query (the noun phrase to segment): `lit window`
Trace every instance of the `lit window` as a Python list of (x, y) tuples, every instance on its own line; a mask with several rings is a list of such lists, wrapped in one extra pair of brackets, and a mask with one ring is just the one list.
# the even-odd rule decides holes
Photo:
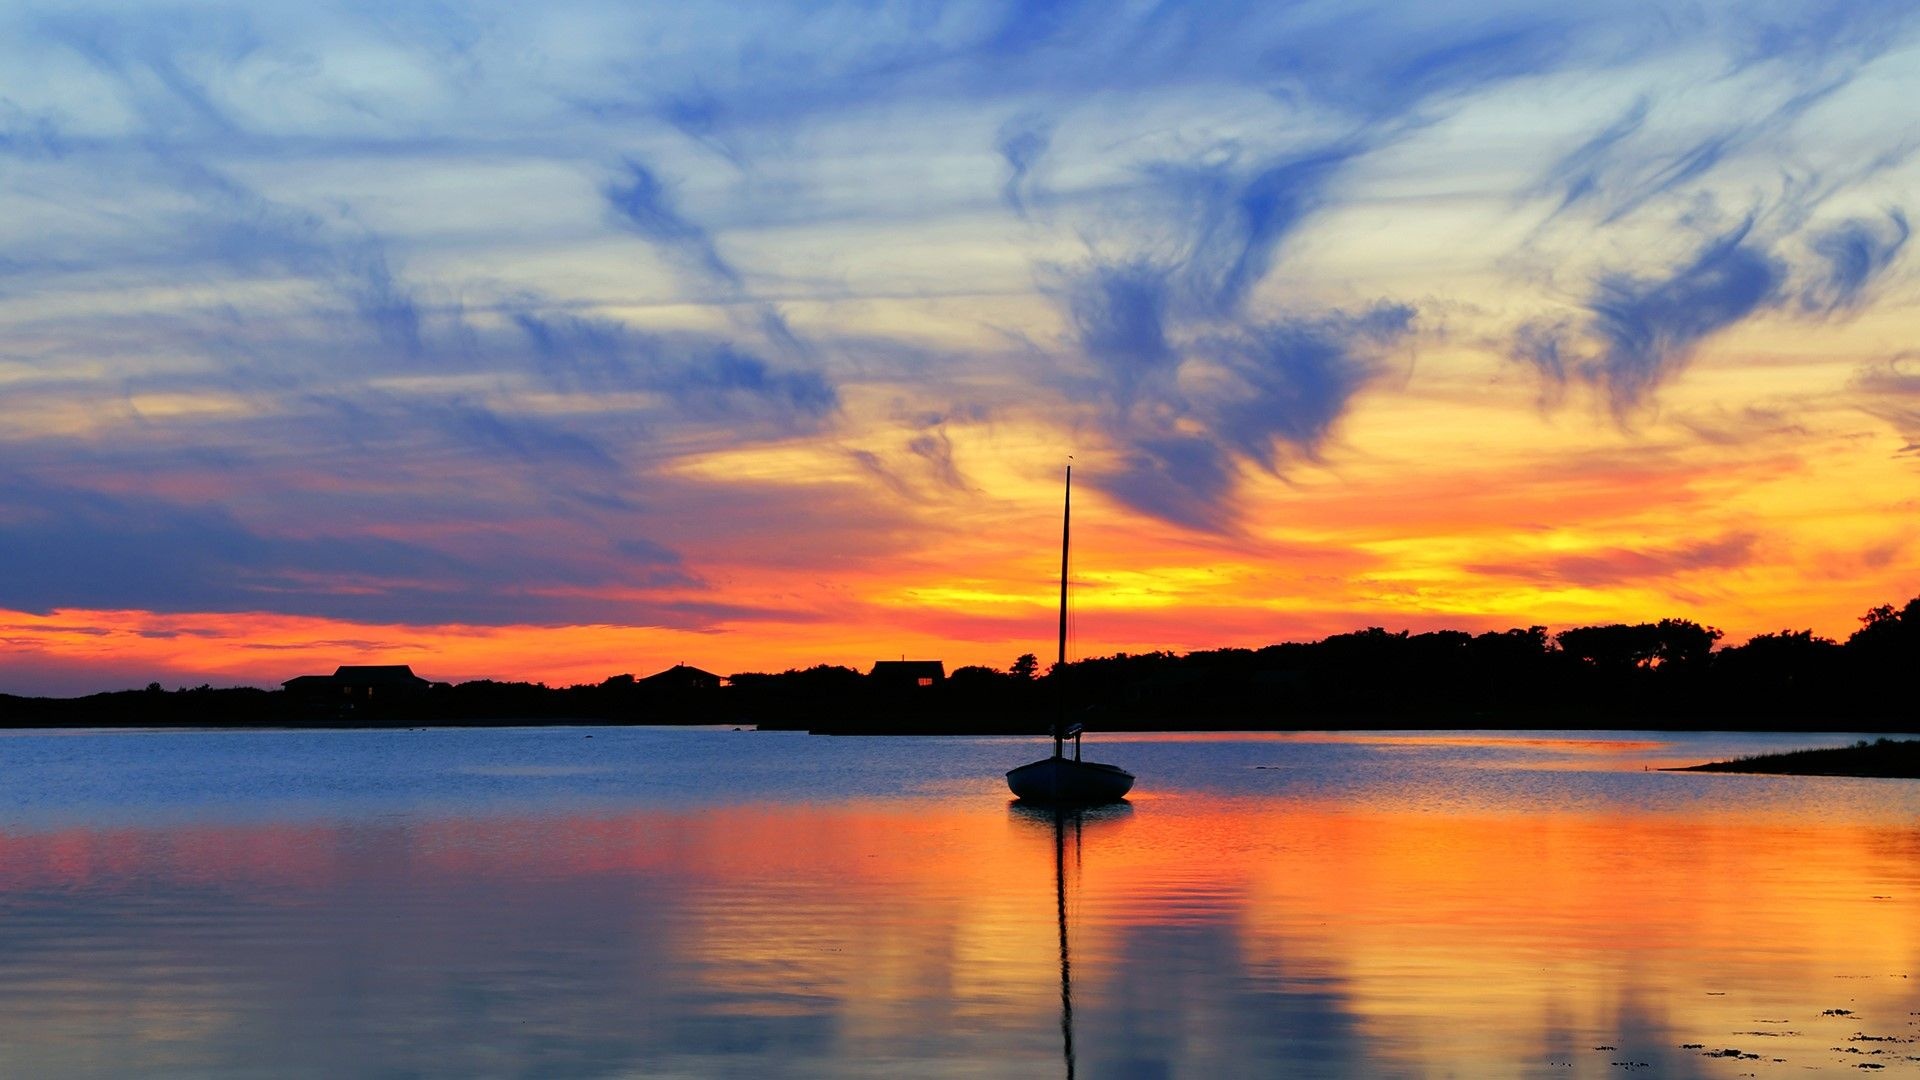
[(932, 687), (934, 680), (930, 677), (920, 677), (918, 680), (918, 685), (922, 687)]

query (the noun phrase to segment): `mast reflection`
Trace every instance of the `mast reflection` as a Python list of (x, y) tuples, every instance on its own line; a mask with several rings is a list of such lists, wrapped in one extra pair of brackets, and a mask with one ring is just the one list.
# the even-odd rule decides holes
[(1090, 827), (1095, 830), (1131, 816), (1134, 808), (1125, 802), (1094, 806), (1042, 805), (1014, 802), (1008, 807), (1013, 818), (1035, 827), (1052, 831), (1061, 992), (1061, 1027), (1065, 1076), (1070, 1080), (1076, 1077), (1076, 1061), (1073, 1038), (1071, 963), (1067, 893), (1068, 840), (1071, 836), (1072, 863), (1077, 875), (1081, 868), (1085, 830)]

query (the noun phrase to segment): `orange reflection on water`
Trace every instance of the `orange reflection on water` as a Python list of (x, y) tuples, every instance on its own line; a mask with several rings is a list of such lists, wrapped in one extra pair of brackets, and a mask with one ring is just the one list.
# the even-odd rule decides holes
[(1920, 876), (1911, 829), (1757, 827), (1752, 823), (1697, 824), (1661, 817), (1377, 815), (1298, 807), (1249, 822), (1244, 815), (1220, 815), (1209, 827), (1269, 838), (1249, 846), (1245, 951), (1254, 966), (1281, 974), (1303, 953), (1343, 977), (1349, 1010), (1369, 1033), (1419, 1061), (1501, 1061), (1516, 1047), (1546, 1047), (1570, 1032), (1596, 1032), (1594, 1045), (1621, 1045), (1631, 1032), (1660, 1028), (1672, 1037), (1640, 1051), (1670, 1051), (1687, 1042), (1754, 1050), (1756, 1040), (1808, 1067), (1859, 1026), (1859, 1020), (1821, 1017), (1825, 1008), (1848, 1007), (1895, 1035), (1912, 1035), (1916, 941), (1913, 901)]
[[(1176, 792), (1118, 811), (1075, 818), (1058, 853), (1052, 820), (979, 798), (932, 803), (860, 802), (347, 823), (59, 831), (0, 836), (1, 1063), (66, 1067), (82, 1045), (118, 1045), (130, 1066), (152, 1061), (159, 1035), (117, 1027), (129, 1009), (163, 1020), (181, 1067), (271, 1063), (279, 1049), (254, 1043), (267, 1030), (295, 1049), (325, 1041), (332, 1064), (352, 1072), (389, 1059), (405, 1030), (463, 1031), (476, 1045), (447, 1050), (440, 1072), (516, 1060), (530, 1045), (490, 1027), (516, 1015), (550, 1038), (598, 1041), (594, 1067), (709, 1073), (758, 1059), (821, 1075), (925, 1073), (938, 1062), (1026, 1076), (1058, 1065), (1061, 981), (1055, 854), (1066, 888), (1077, 1045), (1088, 1073), (1164, 1070), (1175, 1075), (1541, 1074), (1599, 1075), (1628, 1058), (1704, 1076), (1721, 1065), (1682, 1045), (1762, 1051), (1802, 1072), (1879, 1062), (1911, 1069), (1915, 1045), (1848, 1040), (1855, 1034), (1912, 1038), (1920, 899), (1920, 831), (1908, 826), (1813, 826), (1729, 816), (1426, 812), (1300, 800), (1212, 801)], [(366, 1001), (336, 997), (347, 986), (368, 986)]]

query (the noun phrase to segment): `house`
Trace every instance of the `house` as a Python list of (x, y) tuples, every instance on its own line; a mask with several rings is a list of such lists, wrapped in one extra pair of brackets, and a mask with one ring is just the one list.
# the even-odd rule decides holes
[(295, 697), (306, 699), (324, 697), (331, 698), (335, 693), (335, 683), (332, 675), (302, 675), (285, 681), (281, 684), (284, 691)]
[(879, 688), (893, 690), (924, 689), (934, 687), (945, 680), (944, 663), (939, 660), (902, 660), (895, 661), (876, 661), (868, 675), (869, 684)]
[(635, 681), (635, 685), (648, 691), (672, 693), (701, 692), (720, 689), (726, 682), (723, 677), (683, 663)]
[(341, 696), (351, 700), (362, 701), (377, 698), (406, 698), (424, 694), (431, 685), (428, 681), (415, 675), (409, 665), (372, 665), (368, 666), (339, 666), (332, 677)]
[(283, 690), (310, 714), (342, 714), (377, 709), (384, 710), (425, 697), (432, 684), (414, 674), (409, 665), (342, 665), (331, 675), (309, 675), (297, 676), (282, 683)]

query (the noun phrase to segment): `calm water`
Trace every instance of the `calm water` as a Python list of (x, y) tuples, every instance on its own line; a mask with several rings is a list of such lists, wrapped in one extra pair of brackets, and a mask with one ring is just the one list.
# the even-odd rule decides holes
[(1920, 1074), (1920, 782), (1695, 775), (1645, 771), (1740, 753), (1847, 742), (1847, 737), (1557, 733), (1102, 737), (1087, 756), (1126, 764), (1142, 778), (1130, 806), (1064, 818), (1010, 808), (1000, 773), (1044, 751), (1039, 741), (827, 739), (787, 733), (640, 729), (0, 734), (0, 1074), (11, 1076), (522, 1076), (771, 1077), (1764, 1076)]

